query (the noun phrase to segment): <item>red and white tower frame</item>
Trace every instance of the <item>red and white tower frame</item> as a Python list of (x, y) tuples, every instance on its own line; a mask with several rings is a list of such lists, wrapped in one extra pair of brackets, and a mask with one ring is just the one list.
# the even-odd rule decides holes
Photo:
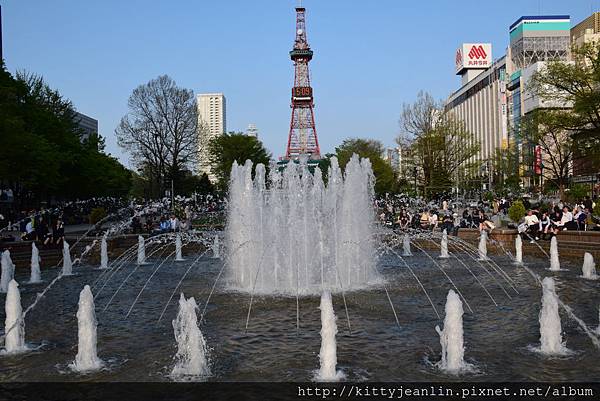
[(310, 82), (309, 63), (313, 56), (313, 52), (309, 47), (306, 34), (305, 15), (305, 8), (301, 7), (296, 7), (296, 36), (293, 50), (289, 52), (291, 59), (294, 63), (295, 71), (294, 85), (292, 89), (291, 104), (292, 113), (286, 155), (286, 159), (296, 159), (303, 155), (307, 155), (311, 159), (320, 159), (320, 150), (315, 125), (314, 113), (313, 92)]

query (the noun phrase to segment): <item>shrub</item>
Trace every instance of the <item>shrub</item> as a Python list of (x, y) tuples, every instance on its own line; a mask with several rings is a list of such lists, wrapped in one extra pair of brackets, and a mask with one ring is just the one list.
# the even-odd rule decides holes
[(93, 208), (89, 216), (89, 220), (90, 224), (95, 224), (103, 219), (107, 216), (106, 210), (104, 208), (101, 207), (97, 208)]
[(593, 215), (598, 216), (600, 216), (600, 200), (597, 200), (595, 205), (593, 209)]
[(515, 201), (510, 207), (508, 210), (508, 214), (510, 218), (513, 222), (517, 223), (526, 215), (526, 211), (524, 206), (522, 202), (520, 201)]

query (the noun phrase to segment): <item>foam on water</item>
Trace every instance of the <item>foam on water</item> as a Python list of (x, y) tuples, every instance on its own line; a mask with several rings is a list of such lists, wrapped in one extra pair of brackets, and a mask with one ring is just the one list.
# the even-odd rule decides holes
[(411, 251), (410, 240), (411, 242), (410, 237), (408, 233), (405, 233), (403, 239), (403, 252), (402, 256), (413, 256)]
[(589, 279), (592, 280), (596, 280), (598, 277), (596, 273), (595, 263), (594, 260), (593, 255), (587, 252), (585, 252), (584, 256), (584, 260), (582, 268), (583, 278)]
[(545, 277), (542, 282), (543, 295), (542, 300), (542, 308), (539, 315), (540, 331), (540, 346), (539, 350), (542, 354), (549, 355), (563, 355), (569, 352), (562, 339), (562, 331), (561, 322), (558, 310), (558, 297), (556, 293), (554, 280), (550, 277)]
[(0, 262), (1, 267), (0, 286), (0, 292), (5, 294), (8, 290), (9, 284), (14, 277), (15, 266), (11, 259), (9, 250), (5, 250), (2, 254)]
[(25, 343), (25, 327), (22, 310), (20, 292), (18, 288), (18, 284), (14, 279), (10, 281), (5, 303), (5, 311), (6, 315), (5, 322), (5, 329), (6, 333), (5, 342), (4, 353), (9, 354), (21, 353), (28, 349)]
[(175, 245), (176, 251), (175, 261), (183, 261), (186, 259), (183, 259), (182, 254), (182, 243), (181, 238), (179, 233), (177, 233), (175, 241)]
[(208, 352), (205, 340), (198, 326), (196, 313), (198, 308), (195, 299), (192, 297), (186, 300), (183, 292), (180, 297), (178, 314), (172, 323), (177, 346), (176, 363), (172, 370), (171, 375), (174, 379), (190, 376), (206, 376), (210, 375), (210, 370), (207, 356)]
[(144, 237), (140, 235), (139, 237), (138, 235), (138, 242), (137, 261), (137, 265), (141, 265), (145, 264), (146, 259), (145, 250), (145, 244)]
[(108, 262), (109, 260), (108, 255), (108, 251), (107, 240), (106, 235), (104, 235), (101, 241), (101, 252), (100, 265), (100, 269), (107, 269), (108, 267)]
[(560, 263), (558, 249), (558, 245), (556, 236), (553, 236), (551, 240), (550, 249), (550, 270), (553, 271), (559, 271), (560, 269)]
[(63, 259), (62, 276), (68, 276), (72, 275), (72, 262), (70, 252), (70, 248), (69, 244), (65, 241), (63, 241)]
[(479, 259), (482, 260), (488, 260), (487, 253), (487, 241), (488, 235), (486, 230), (482, 230), (480, 234), (480, 237), (478, 249)]
[(518, 233), (515, 239), (515, 263), (520, 265), (523, 264), (523, 245), (521, 236)]
[(440, 247), (440, 258), (449, 258), (448, 245), (448, 239), (447, 232), (444, 228), (442, 235), (442, 237)]
[(40, 260), (39, 251), (34, 242), (32, 242), (32, 247), (30, 267), (31, 267), (30, 278), (29, 283), (37, 283), (41, 282)]
[(320, 363), (320, 368), (316, 375), (316, 380), (326, 382), (339, 381), (345, 377), (344, 373), (336, 370), (337, 360), (336, 337), (337, 332), (336, 317), (333, 308), (331, 293), (327, 290), (322, 293), (320, 306), (322, 327), (321, 330), (321, 345), (319, 357)]
[(439, 326), (434, 327), (440, 337), (440, 342), (442, 349), (442, 354), (441, 361), (436, 364), (438, 368), (450, 374), (458, 374), (462, 372), (473, 370), (473, 366), (464, 361), (463, 315), (464, 313), (462, 303), (459, 296), (454, 290), (450, 289), (448, 293), (445, 308), (444, 327), (442, 331)]
[(71, 369), (78, 372), (87, 372), (97, 370), (103, 367), (105, 363), (97, 356), (97, 322), (95, 312), (94, 298), (89, 285), (85, 285), (84, 289), (80, 293), (77, 316), (78, 324), (78, 350), (75, 361), (70, 365)]

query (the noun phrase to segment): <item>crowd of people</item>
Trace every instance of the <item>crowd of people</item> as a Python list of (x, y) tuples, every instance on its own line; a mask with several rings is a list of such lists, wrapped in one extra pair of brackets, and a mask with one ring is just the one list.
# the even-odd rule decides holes
[[(456, 235), (460, 228), (475, 228), (489, 232), (508, 219), (508, 211), (514, 200), (506, 198), (497, 198), (489, 202), (482, 202), (454, 201), (448, 198), (426, 203), (421, 200), (399, 196), (379, 199), (375, 201), (380, 223), (400, 230), (415, 229), (435, 231), (444, 231)], [(549, 239), (558, 232), (564, 230), (589, 230), (600, 231), (600, 216), (593, 216), (595, 201), (588, 196), (582, 200), (573, 204), (559, 201), (539, 201), (534, 206), (528, 197), (521, 199), (527, 213), (520, 221), (508, 222), (508, 226), (518, 229), (521, 234), (532, 241)]]
[(563, 230), (574, 231), (595, 231), (600, 230), (598, 216), (593, 215), (595, 203), (588, 195), (585, 199), (572, 205), (562, 202), (553, 203), (546, 207), (530, 206), (527, 211), (527, 214), (519, 224), (518, 229), (521, 234), (532, 242), (540, 240), (549, 240), (554, 235)]

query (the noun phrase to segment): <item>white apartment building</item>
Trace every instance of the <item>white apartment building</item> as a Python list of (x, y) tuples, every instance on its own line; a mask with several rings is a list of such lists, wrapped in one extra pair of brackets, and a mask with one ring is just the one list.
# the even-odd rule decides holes
[(216, 137), (226, 133), (226, 100), (223, 93), (206, 93), (197, 95), (197, 102), (199, 122), (199, 174), (206, 173), (213, 183), (217, 178), (212, 167), (208, 150), (208, 146), (211, 140)]

